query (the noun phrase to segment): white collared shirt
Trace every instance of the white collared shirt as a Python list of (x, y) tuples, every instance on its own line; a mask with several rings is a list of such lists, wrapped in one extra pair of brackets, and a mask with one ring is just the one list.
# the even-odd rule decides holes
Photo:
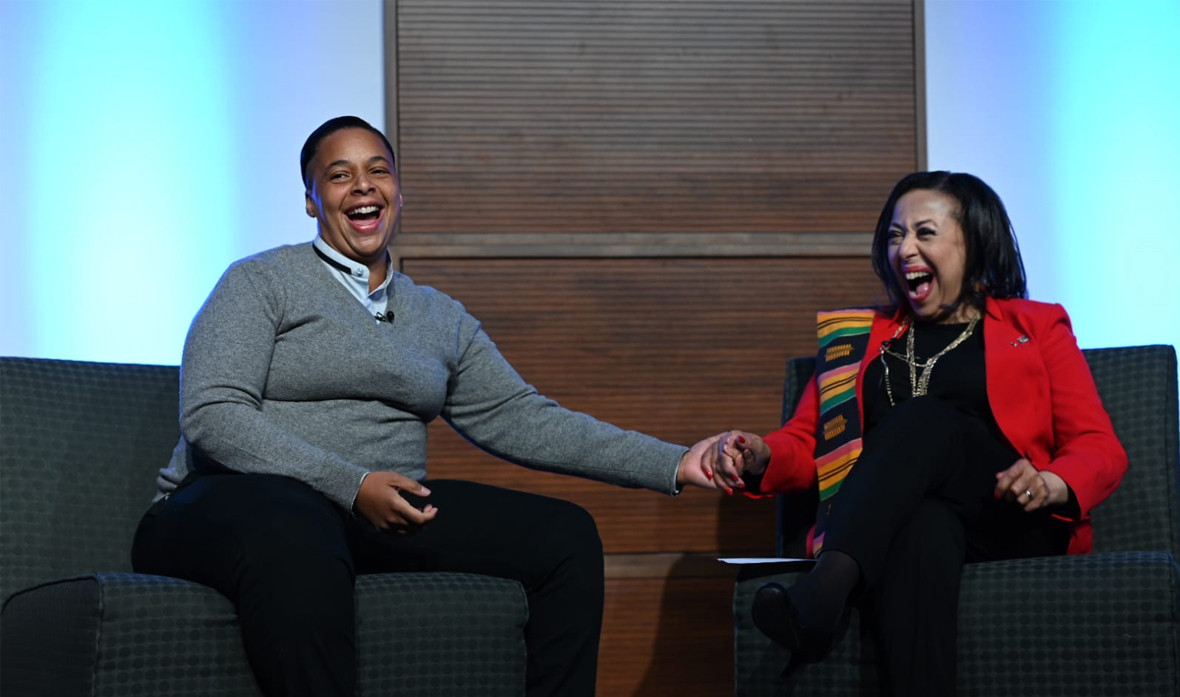
[(377, 315), (386, 312), (388, 297), (387, 289), (393, 277), (392, 260), (388, 260), (385, 279), (381, 285), (371, 292), (369, 290), (370, 271), (365, 265), (348, 258), (331, 247), (321, 236), (317, 235), (313, 242), (313, 246), (321, 255), (321, 261), (337, 279), (374, 317), (374, 322), (378, 322)]

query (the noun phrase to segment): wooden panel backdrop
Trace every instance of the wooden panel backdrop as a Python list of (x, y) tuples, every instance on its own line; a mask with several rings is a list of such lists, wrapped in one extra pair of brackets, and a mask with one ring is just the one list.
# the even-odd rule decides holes
[[(814, 352), (815, 310), (882, 299), (867, 258), (871, 227), (891, 184), (921, 163), (920, 85), (916, 80), (920, 13), (910, 0), (805, 2), (386, 0), (387, 131), (396, 147), (406, 204), (394, 253), (402, 271), (463, 301), (523, 376), (551, 398), (614, 423), (686, 444), (731, 426), (767, 432), (778, 425), (785, 358)], [(710, 560), (720, 554), (771, 554), (775, 504), (693, 490), (674, 498), (521, 469), (482, 454), (439, 423), (432, 425), (429, 464), (432, 476), (461, 477), (568, 498), (595, 514), (607, 553), (607, 601), (599, 674), (600, 695), (718, 695), (732, 693), (731, 572)]]

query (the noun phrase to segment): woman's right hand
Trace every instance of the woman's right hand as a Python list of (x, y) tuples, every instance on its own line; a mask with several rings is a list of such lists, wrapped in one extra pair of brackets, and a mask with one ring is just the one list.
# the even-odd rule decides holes
[(365, 476), (356, 497), (354, 508), (379, 530), (407, 529), (423, 525), (433, 519), (437, 513), (437, 507), (428, 504), (421, 511), (415, 508), (400, 495), (402, 490), (418, 496), (428, 496), (431, 492), (420, 483), (396, 472), (380, 471), (372, 471)]
[(715, 444), (703, 457), (703, 466), (711, 470), (714, 480), (727, 490), (746, 487), (741, 477), (745, 474), (758, 476), (764, 473), (770, 459), (770, 451), (764, 440), (757, 434), (738, 430), (732, 430), (718, 435)]

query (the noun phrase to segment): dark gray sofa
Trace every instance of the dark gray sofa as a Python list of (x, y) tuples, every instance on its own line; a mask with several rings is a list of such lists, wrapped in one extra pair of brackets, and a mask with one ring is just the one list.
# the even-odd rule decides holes
[[(1176, 354), (1170, 345), (1085, 350), (1100, 393), (1129, 457), (1129, 469), (1119, 489), (1093, 513), (1094, 554), (1028, 559), (967, 565), (963, 574), (958, 652), (960, 697), (1093, 696), (1176, 697), (1180, 692), (1180, 518)], [(793, 663), (788, 653), (772, 643), (751, 624), (750, 607), (756, 588), (771, 579), (789, 585), (796, 576), (785, 569), (755, 566), (740, 573), (734, 596), (736, 696), (741, 697), (875, 695), (877, 669), (871, 644), (855, 610), (838, 646), (822, 663)], [(805, 535), (815, 516), (815, 491), (779, 497), (779, 556), (802, 556)], [(815, 367), (812, 358), (789, 361), (784, 400), (784, 419), (789, 416)]]
[[(244, 656), (233, 607), (225, 597), (206, 587), (173, 578), (131, 574), (129, 552), (135, 525), (153, 497), (155, 471), (166, 462), (177, 439), (177, 367), (0, 357), (0, 640), (0, 692), (4, 697), (49, 696), (211, 695), (253, 697), (259, 693)], [(392, 574), (361, 576), (356, 584), (360, 695), (440, 696), (522, 695), (524, 690), (525, 660), (523, 629), (529, 611), (522, 587), (513, 581), (466, 574)]]

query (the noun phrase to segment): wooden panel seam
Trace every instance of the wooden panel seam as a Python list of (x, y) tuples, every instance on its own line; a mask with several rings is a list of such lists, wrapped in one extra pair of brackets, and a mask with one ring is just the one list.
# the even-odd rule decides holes
[(465, 233), (404, 235), (395, 239), (391, 249), (395, 259), (395, 268), (401, 268), (401, 260), (415, 258), (636, 257), (817, 257), (867, 257), (873, 234), (856, 232), (778, 233), (756, 233), (722, 232), (710, 234), (658, 233), (517, 233), (477, 234)]
[[(398, 6), (398, 0), (384, 0), (382, 7), (382, 14), (384, 49), (383, 67), (385, 72), (384, 84), (385, 88), (384, 101), (385, 112), (384, 131), (395, 150), (394, 154), (396, 160), (401, 150), (400, 133), (400, 94), (401, 86), (399, 77)], [(395, 162), (395, 167), (400, 173), (400, 162)]]

